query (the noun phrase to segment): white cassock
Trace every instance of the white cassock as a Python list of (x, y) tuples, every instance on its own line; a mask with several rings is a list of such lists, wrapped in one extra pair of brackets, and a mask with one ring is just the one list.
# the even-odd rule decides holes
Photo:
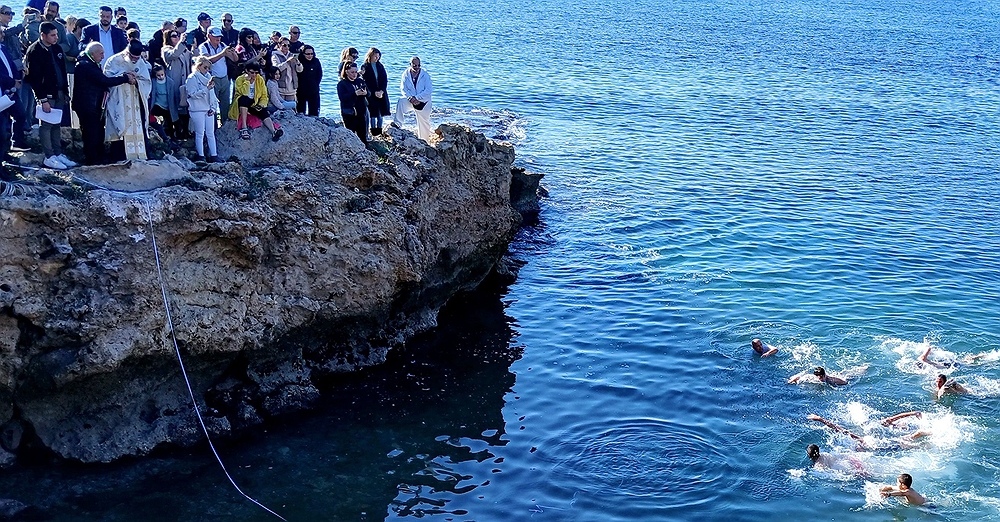
[[(421, 139), (426, 141), (430, 137), (431, 131), (430, 117), (432, 106), (431, 102), (432, 90), (431, 78), (425, 69), (421, 68), (415, 83), (408, 67), (403, 73), (401, 84), (401, 92), (402, 96), (397, 102), (396, 109), (393, 120), (398, 126), (402, 126), (404, 114), (413, 110), (417, 123), (417, 136)], [(417, 110), (409, 101), (408, 97), (414, 97), (426, 104), (421, 110)]]
[(131, 62), (127, 49), (107, 59), (104, 66), (104, 74), (109, 77), (116, 77), (128, 72), (135, 74), (137, 79), (137, 85), (124, 84), (110, 88), (106, 108), (106, 142), (124, 140), (127, 159), (147, 159), (145, 147), (146, 126), (148, 122), (148, 110), (147, 103), (152, 87), (149, 64), (142, 57), (136, 62)]

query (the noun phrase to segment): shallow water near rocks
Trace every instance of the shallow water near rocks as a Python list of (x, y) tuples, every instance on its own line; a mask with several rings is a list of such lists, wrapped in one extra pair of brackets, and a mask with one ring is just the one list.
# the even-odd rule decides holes
[[(567, 2), (376, 1), (322, 4), (322, 14), (303, 21), (272, 1), (234, 8), (237, 23), (265, 31), (298, 23), (325, 65), (324, 114), (335, 116), (333, 72), (341, 47), (377, 44), (392, 78), (398, 76), (412, 54), (419, 54), (435, 80), (435, 119), (462, 122), (516, 145), (521, 165), (544, 174), (549, 192), (539, 223), (522, 231), (512, 249), (527, 264), (506, 296), (485, 298), (379, 368), (348, 377), (322, 410), (223, 444), (223, 456), (244, 490), (292, 520), (519, 520), (604, 521), (725, 519), (759, 521), (821, 515), (838, 520), (1000, 520), (996, 401), (1000, 395), (1000, 338), (997, 115), (1000, 7), (991, 3), (840, 0), (820, 5), (803, 1)], [(269, 515), (236, 497), (204, 447), (190, 452), (104, 466), (22, 470), (0, 475), (0, 493), (41, 506), (56, 520), (134, 520), (269, 519)], [(928, 412), (918, 425), (935, 433), (917, 448), (856, 455), (868, 476), (810, 469), (803, 448), (814, 441), (830, 452), (853, 454), (853, 443), (804, 419), (814, 412), (872, 437), (891, 437), (877, 428), (877, 419), (910, 408)], [(947, 371), (974, 391), (974, 396), (933, 402), (930, 374), (914, 362), (927, 343), (943, 358), (986, 352), (981, 362)], [(874, 484), (890, 482), (907, 471), (935, 509), (906, 507), (871, 494)], [(843, 389), (783, 384), (790, 375), (817, 365), (857, 376)], [(196, 8), (171, 0), (148, 7), (126, 6), (143, 28), (180, 15), (194, 20)], [(750, 358), (753, 336), (780, 347), (775, 359)], [(65, 1), (62, 14), (96, 11), (96, 6)]]

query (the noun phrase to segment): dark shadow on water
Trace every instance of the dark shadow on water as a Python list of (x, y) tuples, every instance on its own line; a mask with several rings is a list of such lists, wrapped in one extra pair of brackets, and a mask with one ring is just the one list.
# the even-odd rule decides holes
[[(319, 410), (281, 417), (268, 425), (215, 444), (234, 479), (245, 492), (290, 520), (384, 520), (391, 511), (397, 516), (465, 515), (461, 510), (450, 512), (441, 492), (465, 494), (487, 483), (495, 465), (490, 448), (505, 444), (504, 400), (516, 380), (508, 367), (522, 355), (499, 294), (488, 290), (454, 298), (440, 315), (438, 328), (411, 341), (405, 348), (391, 352), (385, 365), (320, 382), (324, 400)], [(191, 449), (160, 451), (151, 456), (104, 465), (76, 465), (63, 462), (36, 463), (0, 473), (0, 498), (13, 498), (41, 509), (32, 511), (32, 520), (128, 520), (165, 521), (222, 519), (235, 520), (278, 520), (236, 494), (203, 442)]]

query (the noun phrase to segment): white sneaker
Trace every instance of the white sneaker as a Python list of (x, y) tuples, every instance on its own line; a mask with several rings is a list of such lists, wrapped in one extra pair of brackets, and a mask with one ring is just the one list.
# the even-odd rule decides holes
[(58, 160), (69, 168), (73, 168), (79, 166), (79, 164), (71, 160), (63, 154), (58, 154), (60, 155), (55, 156)]
[(58, 170), (64, 170), (68, 167), (63, 163), (59, 160), (58, 156), (50, 156), (43, 161), (43, 165), (50, 168)]

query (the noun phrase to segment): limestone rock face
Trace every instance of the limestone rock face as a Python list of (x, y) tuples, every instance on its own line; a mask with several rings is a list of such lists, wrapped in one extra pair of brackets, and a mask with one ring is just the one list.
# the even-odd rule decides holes
[[(132, 165), (132, 172), (166, 172), (167, 186), (132, 193), (101, 189), (76, 181), (0, 200), (0, 426), (9, 421), (28, 426), (40, 442), (64, 457), (91, 462), (145, 453), (161, 443), (191, 444), (201, 437), (174, 349), (153, 248), (155, 239), (174, 331), (194, 391), (210, 431), (223, 432), (261, 422), (262, 418), (313, 405), (318, 399), (315, 378), (382, 362), (391, 348), (433, 325), (439, 308), (456, 292), (474, 288), (500, 259), (520, 222), (510, 196), (514, 149), (457, 126), (441, 125), (429, 146), (406, 131), (392, 129), (378, 144), (384, 155), (366, 150), (354, 134), (323, 119), (279, 115), (286, 134), (275, 144), (263, 128), (244, 142), (226, 128), (219, 132), (220, 157), (239, 159), (176, 176), (177, 162), (163, 169)], [(122, 181), (122, 172), (108, 167), (77, 171), (96, 185), (109, 188), (109, 180)]]

